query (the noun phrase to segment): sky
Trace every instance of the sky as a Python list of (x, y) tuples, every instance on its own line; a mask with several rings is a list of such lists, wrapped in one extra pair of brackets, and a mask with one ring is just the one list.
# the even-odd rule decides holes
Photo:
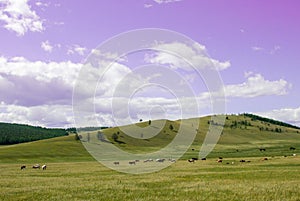
[[(248, 112), (283, 121), (300, 126), (300, 80), (296, 71), (300, 66), (300, 12), (300, 2), (296, 0), (227, 0), (200, 1), (196, 0), (81, 0), (77, 1), (71, 0), (0, 0), (0, 121), (51, 127), (69, 127), (76, 126), (74, 115), (81, 115), (80, 126), (91, 125), (90, 116), (95, 116), (98, 126), (112, 126), (135, 122), (139, 120), (166, 118), (171, 119), (206, 115), (215, 112), (211, 107), (211, 98), (217, 91), (208, 90), (206, 80), (194, 71), (206, 69), (202, 62), (210, 61), (208, 66), (212, 66), (221, 78), (224, 94), (226, 99), (224, 113), (233, 114)], [(182, 41), (160, 41), (150, 44), (152, 48), (161, 48), (191, 59), (191, 63), (196, 66), (194, 70), (190, 70), (187, 63), (175, 56), (162, 51), (146, 50), (122, 56), (115, 53), (119, 51), (102, 52), (102, 45), (124, 32), (128, 33), (149, 28), (168, 30), (181, 34), (193, 41), (188, 45)], [(86, 82), (91, 72), (88, 67), (93, 56), (104, 56), (101, 65), (113, 58), (118, 58), (99, 81), (100, 70), (94, 73), (93, 84)], [(74, 103), (80, 105), (79, 110), (74, 112)]]

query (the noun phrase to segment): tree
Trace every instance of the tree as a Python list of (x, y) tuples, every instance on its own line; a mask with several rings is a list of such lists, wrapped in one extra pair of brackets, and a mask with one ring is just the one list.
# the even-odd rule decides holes
[(115, 133), (113, 133), (112, 138), (115, 142), (116, 141), (118, 140), (118, 135)]
[(170, 124), (169, 129), (172, 131), (174, 128), (172, 124)]

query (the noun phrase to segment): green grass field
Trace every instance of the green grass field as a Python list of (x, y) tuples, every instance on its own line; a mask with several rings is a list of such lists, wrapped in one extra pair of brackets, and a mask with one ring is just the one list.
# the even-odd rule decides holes
[[(46, 171), (31, 168), (21, 171), (18, 164), (0, 164), (1, 174), (0, 183), (1, 189), (0, 200), (110, 200), (176, 200), (180, 201), (185, 200), (266, 200), (288, 200), (299, 201), (300, 197), (300, 157), (291, 157), (283, 158), (277, 157), (267, 161), (260, 161), (259, 158), (248, 158), (253, 162), (240, 164), (237, 160), (234, 165), (218, 164), (214, 160), (198, 161), (193, 164), (184, 161), (180, 161), (165, 169), (156, 173), (137, 175), (124, 174), (116, 172), (104, 167), (96, 162), (71, 162), (49, 163)], [(231, 158), (226, 160), (233, 161)]]
[[(116, 172), (95, 161), (84, 148), (80, 141), (76, 141), (74, 135), (8, 146), (0, 146), (0, 185), (1, 189), (0, 200), (119, 200), (190, 200), (278, 200), (285, 200), (300, 201), (300, 135), (298, 130), (292, 128), (282, 127), (258, 121), (253, 121), (246, 117), (233, 115), (228, 117), (222, 134), (218, 144), (208, 156), (206, 161), (200, 160), (190, 164), (186, 159), (197, 156), (208, 128), (209, 117), (201, 119), (199, 130), (192, 145), (179, 161), (160, 171), (152, 173), (135, 175)], [(175, 137), (180, 121), (167, 121), (165, 128), (155, 136), (148, 140), (131, 138), (121, 133), (120, 128), (111, 128), (103, 131), (107, 138), (122, 149), (135, 153), (140, 152), (144, 153), (154, 151), (164, 146)], [(47, 164), (47, 170), (30, 168), (36, 163)], [(252, 124), (246, 126), (241, 124), (232, 126), (235, 121), (240, 122), (246, 120)], [(113, 133), (118, 133), (121, 143), (115, 142), (112, 138)], [(149, 163), (138, 162), (135, 167), (142, 168)], [(223, 163), (217, 163), (216, 161), (219, 156), (223, 157)], [(21, 165), (27, 165), (26, 170), (20, 170)], [(142, 123), (137, 126), (147, 127), (147, 123)], [(282, 132), (274, 132), (276, 128), (280, 128)], [(241, 159), (252, 162), (241, 163)], [(169, 130), (170, 124), (174, 126), (173, 130)], [(133, 133), (135, 128), (129, 126)], [(263, 147), (266, 151), (259, 151)], [(269, 160), (263, 161), (266, 156)], [(296, 150), (289, 149), (294, 146)], [(122, 161), (120, 165), (124, 165)]]

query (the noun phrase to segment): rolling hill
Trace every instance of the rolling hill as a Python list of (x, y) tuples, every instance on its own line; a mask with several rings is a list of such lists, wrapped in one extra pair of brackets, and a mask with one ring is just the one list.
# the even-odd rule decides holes
[[(212, 158), (221, 156), (234, 158), (243, 157), (255, 157), (259, 156), (263, 157), (282, 156), (289, 156), (295, 153), (299, 153), (300, 147), (300, 129), (295, 126), (265, 118), (242, 113), (241, 115), (228, 115), (224, 116), (225, 122), (220, 139), (214, 149), (207, 157)], [(81, 137), (83, 142), (87, 140), (86, 135), (91, 139), (100, 140), (106, 143), (112, 143), (124, 151), (134, 153), (145, 153), (154, 152), (166, 146), (176, 137), (178, 129), (185, 123), (186, 130), (196, 130), (196, 135), (192, 144), (185, 154), (182, 159), (197, 157), (210, 125), (216, 123), (211, 120), (211, 116), (206, 117), (190, 119), (186, 121), (179, 120), (175, 121), (163, 120), (154, 120), (150, 122), (144, 122), (120, 127), (110, 128), (94, 131), (84, 131), (79, 133), (79, 137)], [(0, 163), (6, 162), (13, 163), (48, 161), (54, 162), (79, 161), (89, 161), (93, 160), (80, 141), (76, 139), (77, 135), (72, 135), (37, 141), (12, 145), (0, 146)], [(199, 122), (199, 127), (186, 122)], [(290, 150), (291, 147), (296, 150)], [(263, 149), (266, 151), (259, 151)]]

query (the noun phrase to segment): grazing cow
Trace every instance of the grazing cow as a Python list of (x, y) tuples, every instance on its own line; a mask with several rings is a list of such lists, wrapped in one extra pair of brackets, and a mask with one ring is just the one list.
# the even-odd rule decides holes
[(21, 166), (21, 170), (26, 169), (26, 167), (27, 166), (23, 165)]
[(295, 150), (297, 148), (294, 147), (290, 147), (290, 150)]
[(129, 161), (129, 164), (132, 165), (136, 165), (136, 162), (134, 161)]
[(195, 151), (194, 147), (193, 149), (192, 147), (192, 151)]
[(188, 162), (193, 163), (196, 161), (193, 159), (188, 159)]
[(46, 170), (47, 166), (44, 164), (42, 167), (43, 170)]
[(135, 160), (135, 162), (139, 162), (141, 160)]
[(129, 165), (135, 165), (135, 161), (129, 161), (129, 163), (128, 161)]
[(148, 159), (144, 160), (144, 164), (146, 162), (153, 162), (153, 159)]
[(206, 160), (206, 158), (202, 158), (201, 160)]
[(266, 158), (262, 158), (262, 161), (265, 161), (269, 159), (265, 157)]
[(40, 169), (40, 165), (39, 164), (33, 165), (32, 169), (33, 168), (34, 169)]
[(222, 159), (218, 159), (217, 161), (218, 163), (222, 163), (224, 161)]
[(196, 157), (191, 158), (196, 161), (197, 160), (199, 159)]
[(173, 163), (177, 161), (174, 159), (169, 159), (169, 161)]
[(249, 163), (252, 161), (249, 160), (245, 162)]
[(258, 150), (262, 151), (266, 151), (266, 149), (265, 148), (261, 148)]
[(119, 162), (115, 161), (117, 162), (112, 163), (115, 165), (119, 165)]
[(293, 154), (293, 156), (296, 156), (296, 154)]
[(164, 162), (166, 160), (164, 159), (156, 159), (156, 162)]
[(221, 157), (217, 158), (220, 159), (224, 159)]
[(244, 160), (240, 160), (240, 162), (247, 162)]

